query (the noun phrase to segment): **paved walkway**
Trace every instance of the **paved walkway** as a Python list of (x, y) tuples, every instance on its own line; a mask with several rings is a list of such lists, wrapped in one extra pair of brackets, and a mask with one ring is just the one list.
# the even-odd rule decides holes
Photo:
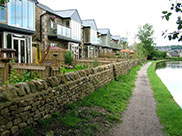
[(144, 65), (138, 73), (138, 78), (136, 82), (135, 83), (136, 86), (133, 92), (133, 94), (129, 102), (128, 109), (123, 113), (122, 122), (122, 123), (111, 130), (110, 134), (106, 134), (109, 136), (161, 136), (163, 135), (162, 130), (162, 126), (160, 123), (156, 113), (156, 108), (155, 104), (156, 104), (155, 100), (153, 96), (153, 92), (150, 85), (149, 80), (147, 76), (147, 69), (150, 65), (152, 63), (147, 63), (149, 64)]

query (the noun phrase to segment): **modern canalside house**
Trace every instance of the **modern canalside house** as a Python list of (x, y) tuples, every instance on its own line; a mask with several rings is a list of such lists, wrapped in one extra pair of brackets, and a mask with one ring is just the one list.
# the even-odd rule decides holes
[(101, 40), (101, 44), (103, 48), (102, 49), (102, 53), (111, 53), (115, 50), (120, 50), (118, 48), (114, 47), (114, 42), (112, 42), (116, 39), (113, 37), (112, 36), (110, 32), (110, 29), (106, 28), (101, 28), (103, 29), (98, 29), (98, 35)]
[(76, 9), (66, 10), (61, 10), (57, 11), (53, 10), (46, 6), (40, 3), (36, 3), (36, 33), (33, 37), (33, 41), (39, 41), (42, 49), (46, 49), (50, 44), (50, 46), (54, 46), (67, 50), (71, 50), (75, 58), (79, 59), (80, 57), (79, 51), (81, 42), (81, 19), (77, 10)]
[(98, 30), (94, 19), (91, 19), (87, 20), (82, 20), (83, 38), (83, 58), (94, 58), (99, 56), (99, 52), (101, 48), (102, 45), (99, 43), (101, 43), (99, 39), (97, 34), (98, 32)]
[(35, 6), (36, 0), (9, 0), (9, 2), (4, 4), (3, 6), (0, 6), (0, 48), (7, 48), (14, 49), (16, 50), (15, 55), (15, 61), (18, 63), (32, 63), (32, 36), (35, 32)]

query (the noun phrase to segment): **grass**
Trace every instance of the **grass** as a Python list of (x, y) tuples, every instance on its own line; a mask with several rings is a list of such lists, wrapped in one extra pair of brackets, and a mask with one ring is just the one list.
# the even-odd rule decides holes
[(165, 86), (157, 75), (155, 71), (155, 66), (158, 61), (157, 62), (153, 62), (151, 66), (148, 69), (148, 76), (154, 92), (154, 96), (157, 103), (157, 113), (160, 119), (160, 121), (164, 128), (163, 129), (163, 130), (166, 135), (175, 136), (182, 136), (182, 110), (177, 104), (174, 100), (172, 96), (166, 86)]
[(135, 83), (137, 72), (141, 66), (138, 65), (137, 67), (131, 69), (129, 73), (127, 75), (121, 76), (120, 76), (118, 81), (113, 81), (109, 84), (104, 87), (97, 90), (92, 93), (93, 94), (81, 100), (71, 104), (67, 105), (62, 113), (53, 113), (52, 117), (48, 119), (44, 120), (42, 120), (37, 128), (34, 128), (35, 132), (35, 136), (45, 135), (53, 131), (55, 135), (70, 136), (94, 136), (100, 133), (101, 134), (109, 130), (113, 124), (114, 123), (119, 123), (122, 115), (121, 113), (126, 109), (128, 102), (128, 101), (132, 94), (132, 91), (135, 86), (134, 81)]

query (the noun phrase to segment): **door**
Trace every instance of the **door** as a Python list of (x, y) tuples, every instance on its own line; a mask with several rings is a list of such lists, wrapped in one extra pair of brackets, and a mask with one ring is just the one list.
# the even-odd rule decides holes
[(26, 50), (25, 39), (15, 38), (13, 38), (13, 41), (12, 48), (16, 50), (15, 55), (15, 62), (20, 63), (27, 63)]

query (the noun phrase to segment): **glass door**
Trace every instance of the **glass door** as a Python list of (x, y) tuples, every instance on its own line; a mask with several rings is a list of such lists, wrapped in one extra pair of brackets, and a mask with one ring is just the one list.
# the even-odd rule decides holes
[(27, 62), (26, 59), (27, 59), (26, 56), (26, 50), (25, 39), (20, 38), (22, 39), (18, 38), (13, 38), (13, 43), (12, 48), (16, 50), (15, 55), (15, 62), (20, 63), (26, 63)]

